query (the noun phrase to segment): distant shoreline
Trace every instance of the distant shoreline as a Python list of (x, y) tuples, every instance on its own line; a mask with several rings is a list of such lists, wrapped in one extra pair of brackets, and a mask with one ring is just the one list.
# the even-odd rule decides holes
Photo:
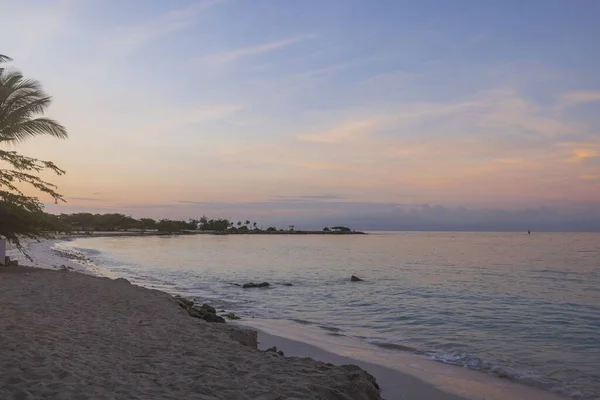
[(128, 237), (147, 236), (175, 236), (198, 235), (331, 235), (335, 236), (344, 235), (368, 235), (368, 233), (360, 231), (341, 232), (335, 231), (257, 231), (235, 232), (203, 231), (162, 232), (154, 231), (94, 231), (84, 232), (78, 231), (70, 234), (63, 234), (57, 235), (57, 238), (73, 238), (96, 237), (103, 237), (124, 236)]

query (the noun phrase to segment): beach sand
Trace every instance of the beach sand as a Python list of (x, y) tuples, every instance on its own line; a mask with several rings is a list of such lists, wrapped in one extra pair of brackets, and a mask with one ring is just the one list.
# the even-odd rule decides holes
[(243, 345), (234, 339), (237, 328), (231, 324), (209, 323), (189, 316), (169, 294), (132, 285), (123, 279), (112, 280), (66, 271), (55, 271), (22, 267), (0, 267), (0, 399), (11, 399), (301, 399), (379, 399), (380, 395), (371, 376), (356, 366), (336, 366), (306, 358), (284, 357), (271, 352), (262, 352), (251, 346)]

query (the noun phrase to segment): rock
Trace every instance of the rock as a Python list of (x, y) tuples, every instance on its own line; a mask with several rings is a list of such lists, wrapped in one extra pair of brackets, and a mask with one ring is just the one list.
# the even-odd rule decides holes
[(242, 284), (242, 288), (261, 288), (268, 287), (271, 285), (267, 282), (264, 282), (256, 284), (257, 283), (250, 282), (252, 283), (247, 283), (243, 285)]
[(276, 355), (284, 356), (284, 355), (283, 351), (278, 350), (276, 346), (273, 346), (273, 347), (266, 349), (265, 352), (272, 352), (278, 354)]
[(258, 346), (257, 331), (238, 327), (234, 328), (230, 334), (231, 338), (237, 341), (243, 345), (256, 349)]
[(209, 313), (207, 313), (201, 318), (208, 322), (226, 323), (225, 319), (215, 314)]
[(174, 296), (174, 297), (179, 303), (182, 308), (186, 309), (190, 307), (194, 306), (194, 302), (190, 300), (184, 298), (180, 296)]
[(363, 279), (359, 278), (354, 275), (352, 275), (350, 280), (353, 282), (356, 282), (363, 281)]
[(127, 279), (123, 278), (118, 278), (114, 280), (116, 281), (115, 282), (123, 283), (131, 285), (129, 284), (131, 284)]
[(234, 312), (231, 312), (224, 315), (224, 316), (230, 319), (231, 320), (240, 320), (241, 318), (233, 313)]
[(190, 316), (196, 318), (203, 319), (205, 313), (202, 312), (194, 308), (190, 307), (191, 308), (187, 308), (187, 311)]
[(291, 283), (282, 283), (282, 286), (286, 286), (289, 287), (294, 285)]
[(216, 309), (213, 307), (207, 304), (204, 304), (200, 307), (208, 311), (209, 313), (216, 314)]

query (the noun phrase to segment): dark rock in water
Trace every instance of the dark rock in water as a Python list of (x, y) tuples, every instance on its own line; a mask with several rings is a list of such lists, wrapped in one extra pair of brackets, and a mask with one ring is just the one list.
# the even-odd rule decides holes
[(202, 306), (199, 305), (195, 305), (191, 307), (193, 309), (197, 311), (198, 312), (205, 314), (207, 313), (216, 314), (216, 310), (214, 308), (207, 304), (203, 304)]
[(234, 285), (240, 287), (243, 285), (236, 283), (230, 283), (228, 284)]
[(282, 286), (286, 286), (289, 287), (294, 285), (291, 283), (282, 283)]
[(354, 282), (364, 281), (362, 280), (364, 279), (361, 279), (353, 275), (351, 277), (351, 281)]
[(216, 309), (213, 307), (207, 304), (204, 304), (200, 307), (208, 311), (209, 313), (216, 314)]
[(211, 312), (205, 308), (198, 306), (194, 306), (187, 309), (188, 314), (192, 317), (202, 319), (208, 322), (212, 322), (225, 323), (225, 319)]
[(212, 313), (207, 313), (201, 318), (208, 322), (214, 322), (221, 323), (225, 323), (225, 319)]
[(267, 282), (264, 282), (256, 284), (257, 283), (250, 282), (252, 283), (247, 283), (242, 286), (242, 288), (261, 288), (268, 287), (271, 285)]

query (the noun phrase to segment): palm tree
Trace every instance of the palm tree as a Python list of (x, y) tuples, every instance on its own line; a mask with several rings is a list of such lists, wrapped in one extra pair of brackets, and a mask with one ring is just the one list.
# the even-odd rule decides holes
[[(43, 115), (45, 110), (51, 103), (51, 97), (46, 94), (38, 81), (24, 78), (20, 71), (12, 69), (0, 68), (0, 142), (18, 143), (30, 138), (40, 135), (48, 135), (59, 138), (67, 138), (67, 133), (65, 128), (54, 120), (38, 116)], [(0, 54), (0, 63), (11, 61), (9, 57)]]
[(257, 222), (253, 222), (253, 227), (255, 231), (257, 228)]

